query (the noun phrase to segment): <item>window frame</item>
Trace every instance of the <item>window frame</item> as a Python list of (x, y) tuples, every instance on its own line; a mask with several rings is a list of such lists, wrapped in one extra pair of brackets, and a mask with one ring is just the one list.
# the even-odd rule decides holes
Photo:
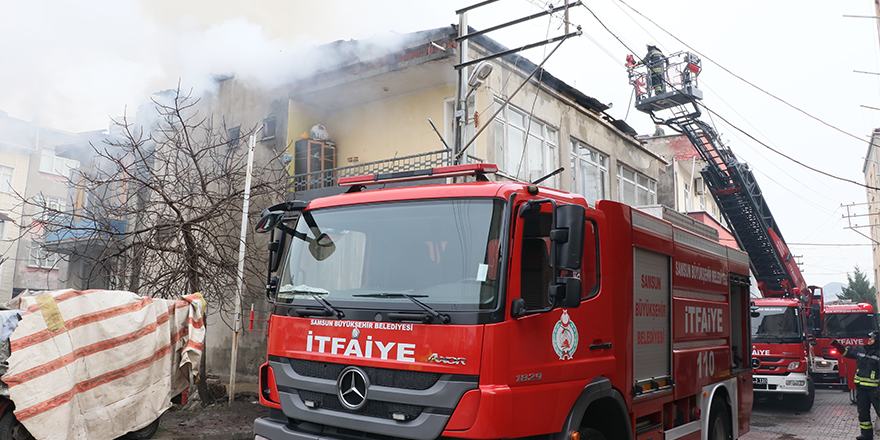
[[(572, 137), (570, 141), (571, 150), (570, 155), (572, 183), (571, 191), (580, 194), (586, 198), (588, 203), (594, 203), (598, 200), (607, 199), (609, 191), (609, 170), (610, 156), (589, 145), (586, 143)], [(587, 196), (584, 184), (581, 180), (583, 176), (583, 169), (584, 163), (596, 168), (596, 180), (595, 185), (597, 196), (594, 200), (590, 200)], [(581, 149), (585, 149), (591, 153), (590, 156), (595, 155), (599, 160), (595, 160), (579, 153)]]
[[(559, 128), (538, 118), (526, 111), (508, 103), (498, 114), (495, 118), (495, 132), (494, 149), (495, 161), (499, 168), (499, 173), (514, 180), (531, 182), (554, 171), (559, 163)], [(517, 144), (522, 140), (522, 146), (516, 146), (520, 159), (514, 164), (510, 153), (512, 149), (511, 134), (512, 129), (520, 134), (521, 139), (517, 139)], [(560, 185), (559, 175), (555, 175), (544, 181), (541, 185), (559, 189)], [(534, 175), (530, 165), (536, 160), (540, 160), (541, 169)], [(536, 153), (530, 149), (532, 138), (539, 142), (540, 151)], [(495, 112), (504, 103), (496, 98), (493, 102)], [(518, 171), (510, 171), (515, 165)]]
[[(0, 165), (0, 192), (5, 193), (12, 193), (13, 189), (12, 182), (14, 178), (14, 168)], [(6, 170), (8, 170), (8, 178), (6, 178)]]
[[(657, 181), (638, 171), (631, 167), (618, 162), (617, 166), (618, 200), (623, 203), (632, 206), (647, 206), (657, 204)], [(626, 185), (633, 185), (633, 199), (631, 204), (627, 199), (627, 190)], [(647, 203), (639, 203), (640, 190), (644, 190), (648, 197)], [(631, 179), (625, 175), (630, 172), (633, 176)], [(647, 186), (640, 182), (643, 181), (648, 182)]]

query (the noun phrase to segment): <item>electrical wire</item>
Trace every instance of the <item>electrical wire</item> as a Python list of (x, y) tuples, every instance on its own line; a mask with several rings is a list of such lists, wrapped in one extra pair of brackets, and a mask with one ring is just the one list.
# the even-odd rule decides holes
[(734, 73), (722, 65), (702, 53), (686, 43), (628, 4), (623, 0), (617, 0), (645, 19), (686, 47), (703, 58), (711, 62), (729, 74), (750, 86), (814, 120), (845, 135), (866, 143), (871, 143), (858, 136), (854, 135), (819, 118), (805, 111), (783, 99), (773, 94), (750, 82), (744, 78)]
[[(823, 121), (816, 117), (749, 82), (743, 78), (735, 74), (729, 70), (690, 46), (669, 32), (649, 18), (645, 16), (622, 0), (617, 0), (653, 24), (679, 42), (683, 45), (707, 60), (717, 65), (724, 71), (749, 85), (813, 119), (846, 135), (857, 139), (861, 142), (870, 142)], [(723, 121), (732, 128), (740, 132), (757, 143), (783, 157), (807, 169), (834, 179), (850, 183), (869, 189), (880, 190), (880, 188), (875, 187), (849, 179), (837, 176), (808, 165), (790, 156), (785, 154), (761, 141), (728, 120), (701, 102), (698, 105), (702, 107), (708, 112), (714, 115)], [(632, 53), (636, 53), (602, 22), (602, 20), (587, 6), (583, 5), (606, 30), (608, 32), (628, 50)], [(674, 89), (674, 85), (667, 82)]]

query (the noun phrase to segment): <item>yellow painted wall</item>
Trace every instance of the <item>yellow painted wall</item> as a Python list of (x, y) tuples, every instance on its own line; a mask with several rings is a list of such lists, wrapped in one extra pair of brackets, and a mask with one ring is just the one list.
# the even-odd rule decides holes
[[(426, 119), (431, 118), (442, 135), (444, 128), (444, 100), (454, 95), (454, 86), (446, 86), (394, 97), (350, 108), (331, 114), (324, 115), (291, 99), (289, 122), (289, 139), (296, 140), (316, 124), (324, 125), (337, 149), (337, 167), (352, 165), (346, 158), (358, 157), (358, 164), (443, 149), (443, 144)], [(287, 153), (292, 154), (291, 148)]]

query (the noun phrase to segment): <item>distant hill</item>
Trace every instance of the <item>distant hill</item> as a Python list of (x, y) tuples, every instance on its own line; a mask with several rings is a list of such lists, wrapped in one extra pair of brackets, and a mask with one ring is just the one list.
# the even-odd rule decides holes
[(823, 290), (824, 296), (826, 301), (832, 301), (837, 300), (839, 295), (842, 291), (846, 284), (838, 282), (832, 282), (823, 286)]

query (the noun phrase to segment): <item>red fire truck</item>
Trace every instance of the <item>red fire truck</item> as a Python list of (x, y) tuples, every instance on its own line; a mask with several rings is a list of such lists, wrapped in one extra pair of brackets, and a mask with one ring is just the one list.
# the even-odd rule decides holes
[[(260, 402), (269, 408), (268, 416), (254, 421), (256, 439), (433, 438), (491, 439), (542, 435), (556, 439), (729, 439), (748, 433), (752, 398), (749, 339), (748, 255), (622, 204), (606, 200), (589, 207), (583, 196), (523, 183), (488, 181), (484, 174), (496, 172), (494, 164), (473, 164), (384, 175), (340, 178), (338, 184), (351, 186), (347, 193), (306, 202), (290, 201), (267, 208), (256, 228), (260, 232), (272, 231), (267, 295), (274, 308), (268, 322), (268, 357), (260, 372)], [(366, 190), (367, 185), (421, 179), (444, 179), (462, 175), (472, 182)]]
[(855, 371), (855, 361), (847, 358), (840, 359), (840, 354), (829, 344), (835, 339), (848, 346), (855, 346), (864, 345), (867, 341), (868, 332), (876, 329), (876, 324), (873, 307), (867, 303), (840, 303), (825, 305), (825, 327), (821, 336), (816, 339), (817, 343), (813, 348), (813, 377), (815, 382), (847, 384), (853, 402), (855, 397), (855, 386), (853, 379)]
[(644, 88), (645, 80), (650, 77), (645, 64), (628, 63), (628, 73), (636, 94), (636, 109), (650, 115), (655, 124), (663, 124), (687, 136), (706, 165), (700, 172), (718, 207), (740, 247), (748, 253), (751, 269), (763, 298), (755, 299), (752, 309), (752, 359), (755, 397), (788, 398), (798, 410), (809, 410), (813, 404), (815, 392), (810, 374), (811, 362), (811, 342), (821, 331), (824, 316), (822, 288), (807, 285), (780, 231), (754, 175), (747, 164), (739, 161), (730, 148), (723, 143), (715, 129), (700, 119), (702, 93), (698, 87), (698, 76), (701, 71), (701, 60), (689, 51), (670, 54), (664, 62), (664, 83), (658, 89)]

